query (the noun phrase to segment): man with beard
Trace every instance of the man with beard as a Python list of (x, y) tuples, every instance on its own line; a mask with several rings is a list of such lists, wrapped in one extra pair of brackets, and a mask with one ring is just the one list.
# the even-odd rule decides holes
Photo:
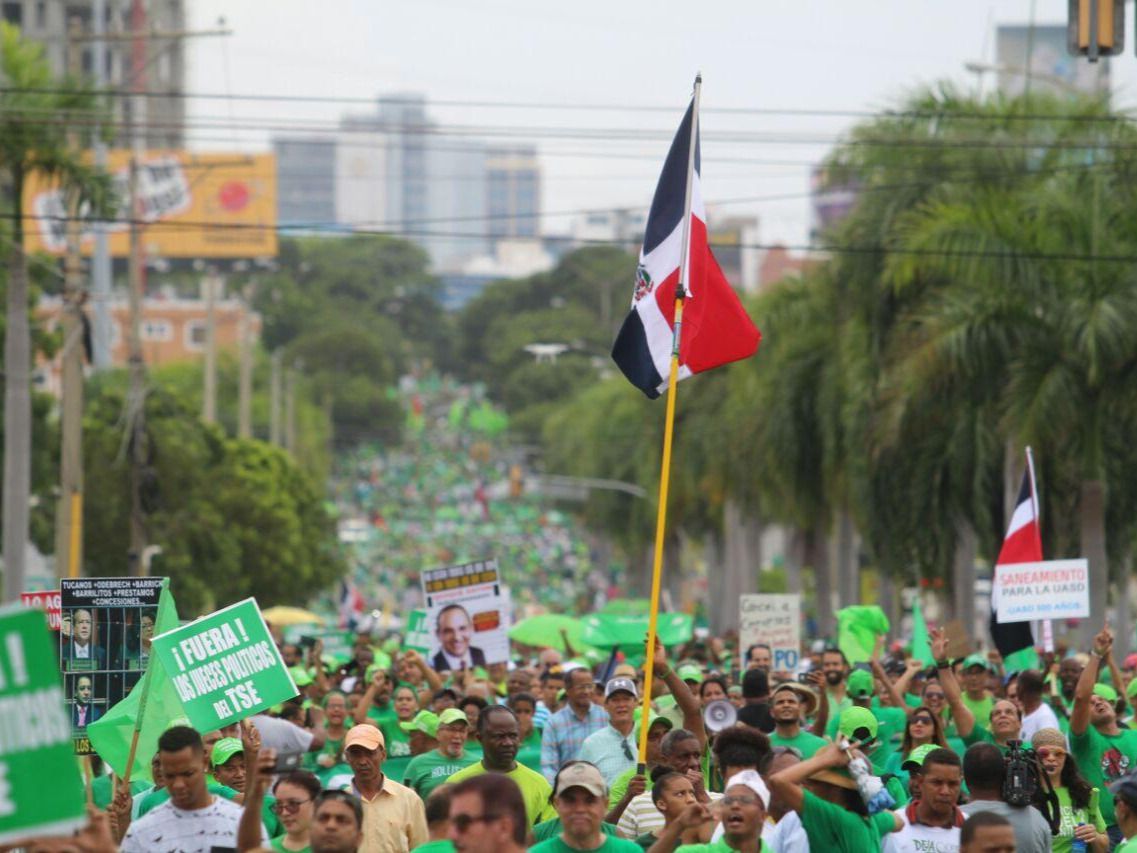
[(846, 708), (851, 706), (851, 701), (847, 696), (846, 680), (850, 669), (849, 663), (844, 654), (839, 648), (832, 647), (824, 650), (821, 657), (821, 668), (825, 679), (831, 717), (837, 716)]
[(795, 748), (802, 758), (809, 758), (827, 742), (823, 738), (802, 729), (801, 724), (802, 718), (812, 716), (817, 706), (817, 697), (804, 685), (793, 682), (786, 682), (777, 686), (772, 694), (772, 712), (775, 728), (769, 737), (771, 745)]
[(1116, 818), (1110, 785), (1137, 767), (1137, 731), (1121, 728), (1118, 724), (1116, 691), (1108, 685), (1096, 683), (1102, 663), (1112, 667), (1113, 634), (1106, 626), (1094, 639), (1090, 660), (1083, 670), (1076, 687), (1070, 722), (1069, 739), (1072, 754), (1087, 783), (1101, 790), (1100, 808), (1112, 845), (1120, 844), (1122, 833)]
[(478, 717), (478, 730), (483, 749), (482, 760), (467, 767), (450, 776), (447, 782), (454, 783), (488, 772), (499, 773), (512, 779), (520, 789), (525, 800), (528, 819), (531, 826), (539, 822), (557, 816), (549, 803), (552, 787), (542, 775), (518, 763), (516, 758), (520, 745), (520, 725), (514, 713), (506, 706), (490, 705)]
[(960, 831), (965, 819), (957, 804), (962, 781), (962, 769), (959, 757), (951, 750), (940, 748), (931, 751), (925, 756), (922, 763), (920, 797), (902, 810), (895, 812), (904, 824), (899, 830), (886, 836), (882, 846), (883, 853), (915, 853), (926, 850), (952, 850), (958, 848)]
[(468, 722), (467, 716), (457, 708), (448, 708), (439, 715), (436, 736), (438, 749), (415, 756), (408, 765), (404, 774), (406, 785), (414, 790), (425, 800), (434, 789), (445, 783), (449, 777), (475, 762), (476, 758), (466, 753), (465, 748), (467, 738)]

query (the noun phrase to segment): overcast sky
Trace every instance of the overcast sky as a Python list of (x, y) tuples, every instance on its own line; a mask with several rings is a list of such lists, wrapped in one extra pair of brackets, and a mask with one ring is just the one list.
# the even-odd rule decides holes
[[(809, 227), (809, 163), (817, 162), (857, 117), (784, 113), (729, 114), (715, 109), (854, 111), (888, 108), (920, 85), (946, 79), (974, 89), (977, 75), (963, 70), (967, 60), (994, 61), (994, 27), (1000, 23), (1027, 23), (1033, 6), (1038, 24), (1065, 22), (1067, 0), (732, 0), (676, 3), (669, 0), (576, 0), (572, 3), (522, 0), (188, 0), (192, 27), (210, 27), (223, 16), (234, 35), (190, 42), (190, 92), (370, 99), (381, 93), (420, 92), (439, 104), (430, 111), (442, 123), (494, 130), (497, 141), (521, 141), (533, 134), (544, 171), (544, 232), (565, 232), (576, 210), (648, 206), (668, 140), (684, 110), (696, 70), (703, 71), (703, 193), (711, 209), (758, 215), (762, 242), (804, 243)], [(191, 146), (201, 148), (267, 148), (271, 128), (329, 127), (344, 111), (369, 112), (368, 104), (195, 100), (190, 102)], [(1128, 107), (1137, 102), (1137, 62), (1130, 19), (1126, 53), (1112, 63), (1115, 104)], [(567, 110), (564, 105), (603, 105), (624, 109)], [(472, 101), (548, 106), (461, 106)], [(629, 110), (632, 105), (664, 107), (662, 111)], [(626, 138), (648, 130), (648, 140)], [(616, 133), (621, 139), (585, 138)]]

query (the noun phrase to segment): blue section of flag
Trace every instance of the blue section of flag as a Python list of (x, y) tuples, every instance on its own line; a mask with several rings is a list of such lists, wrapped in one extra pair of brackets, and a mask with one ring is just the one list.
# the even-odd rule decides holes
[[(688, 153), (694, 104), (692, 100), (670, 147), (653, 199), (645, 229), (643, 255), (649, 254), (672, 233), (682, 220), (684, 212)], [(699, 175), (701, 153), (698, 138), (696, 141), (695, 171)]]
[(652, 399), (660, 396), (659, 389), (663, 381), (652, 360), (647, 338), (639, 313), (633, 310), (626, 317), (613, 344), (612, 357), (630, 382)]

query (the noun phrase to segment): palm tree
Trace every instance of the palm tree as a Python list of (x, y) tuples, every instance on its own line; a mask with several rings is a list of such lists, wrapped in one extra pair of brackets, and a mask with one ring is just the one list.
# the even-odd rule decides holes
[(106, 189), (68, 142), (68, 121), (90, 125), (98, 103), (91, 92), (69, 81), (55, 80), (40, 46), (20, 40), (18, 28), (0, 22), (0, 67), (6, 88), (0, 95), (0, 180), (8, 207), (8, 269), (6, 330), (4, 349), (5, 394), (4, 399), (3, 549), (5, 577), (4, 599), (16, 599), (24, 585), (29, 516), (31, 433), (31, 406), (30, 379), (32, 370), (27, 263), (24, 251), (24, 214), (21, 206), (25, 188), (32, 175), (54, 181), (63, 187), (100, 192)]

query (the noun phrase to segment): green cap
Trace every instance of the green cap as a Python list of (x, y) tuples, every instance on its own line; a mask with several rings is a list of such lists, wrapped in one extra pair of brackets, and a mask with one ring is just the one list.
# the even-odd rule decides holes
[(1137, 678), (1135, 678), (1129, 682), (1126, 692), (1127, 698), (1132, 698), (1137, 695)]
[(855, 669), (849, 675), (847, 681), (847, 693), (852, 699), (862, 698), (873, 695), (874, 680), (872, 675), (869, 671), (861, 669)]
[(295, 666), (288, 669), (297, 688), (303, 688), (313, 683), (313, 678), (306, 668), (302, 666)]
[(463, 711), (458, 708), (449, 708), (442, 711), (438, 718), (438, 725), (451, 725), (458, 722), (469, 725), (469, 721), (467, 716)]
[(214, 767), (222, 766), (230, 760), (234, 755), (243, 754), (243, 744), (239, 739), (230, 737), (218, 740), (214, 745), (211, 756), (211, 762)]
[(915, 767), (922, 767), (924, 760), (929, 753), (940, 747), (934, 743), (929, 743), (917, 747), (911, 751), (902, 763), (901, 768), (906, 770)]
[(992, 666), (989, 660), (981, 653), (973, 653), (965, 658), (962, 665), (964, 670), (977, 666), (981, 667), (988, 671), (992, 671)]
[(701, 670), (697, 665), (691, 664), (686, 664), (677, 668), (676, 672), (680, 679), (684, 681), (692, 681), (696, 683), (702, 683), (703, 679), (703, 675)]
[[(663, 716), (651, 711), (648, 718), (649, 722), (649, 730), (657, 722), (665, 724), (669, 731), (674, 727), (674, 723), (670, 718)], [(633, 712), (634, 728), (634, 738), (638, 741), (640, 729), (640, 723), (642, 719), (642, 706), (637, 706)]]
[(1093, 686), (1093, 694), (1104, 699), (1108, 702), (1113, 703), (1117, 701), (1118, 695), (1116, 691), (1112, 686), (1106, 684), (1098, 683)]
[(868, 738), (861, 737), (860, 740), (874, 740), (877, 736), (879, 724), (875, 716), (870, 710), (855, 706), (843, 710), (840, 715), (838, 727), (841, 734), (851, 739), (855, 738), (858, 731), (864, 729), (868, 729)]
[(400, 722), (399, 727), (405, 732), (410, 733), (416, 731), (421, 732), (432, 738), (436, 737), (440, 720), (439, 716), (428, 710), (423, 710), (418, 712), (412, 720), (407, 722)]

